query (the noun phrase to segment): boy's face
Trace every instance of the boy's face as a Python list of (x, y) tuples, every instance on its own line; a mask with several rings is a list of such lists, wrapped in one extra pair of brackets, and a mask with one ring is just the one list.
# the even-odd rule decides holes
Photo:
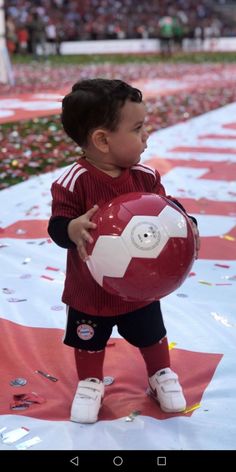
[(109, 131), (109, 159), (111, 163), (119, 167), (126, 168), (130, 167), (138, 163), (140, 159), (140, 156), (147, 146), (148, 132), (145, 130), (144, 123), (146, 112), (144, 103), (138, 103), (127, 101), (120, 111), (120, 120), (117, 128), (114, 132)]

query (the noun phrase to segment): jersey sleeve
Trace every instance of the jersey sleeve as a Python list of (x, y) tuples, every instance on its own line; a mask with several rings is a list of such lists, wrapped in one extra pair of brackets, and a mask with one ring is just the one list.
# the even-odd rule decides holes
[(72, 219), (77, 217), (81, 215), (82, 213), (80, 196), (78, 192), (72, 192), (60, 185), (54, 182), (51, 188), (52, 200), (52, 217), (60, 216)]
[(53, 241), (58, 245), (63, 248), (67, 248), (67, 249), (75, 247), (75, 244), (69, 238), (67, 229), (69, 223), (72, 219), (76, 218), (82, 214), (81, 205), (79, 195), (76, 191), (72, 192), (65, 188), (61, 185), (54, 181), (51, 188), (52, 198), (52, 210), (51, 215), (48, 226), (48, 232)]

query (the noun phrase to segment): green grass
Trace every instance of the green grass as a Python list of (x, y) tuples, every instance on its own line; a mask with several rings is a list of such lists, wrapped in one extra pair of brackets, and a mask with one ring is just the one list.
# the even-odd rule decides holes
[[(236, 62), (236, 52), (197, 52), (195, 53), (179, 53), (164, 59), (158, 54), (117, 54), (75, 55), (49, 56), (47, 59), (51, 65), (76, 64), (76, 65), (99, 64), (108, 63), (115, 64), (138, 63), (198, 63), (210, 62), (211, 63), (232, 63)], [(14, 64), (25, 64), (33, 62), (32, 56), (28, 55), (14, 55), (10, 58)]]

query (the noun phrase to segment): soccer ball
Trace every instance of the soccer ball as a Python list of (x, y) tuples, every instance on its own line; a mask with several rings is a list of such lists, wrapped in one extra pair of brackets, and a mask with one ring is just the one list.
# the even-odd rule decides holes
[(98, 227), (90, 232), (95, 242), (87, 245), (88, 258), (87, 265), (91, 274), (98, 284), (111, 294), (116, 295), (127, 301), (152, 301), (157, 300), (171, 293), (181, 285), (187, 276), (194, 261), (195, 245), (193, 232), (187, 216), (180, 208), (166, 198), (150, 193), (135, 192), (122, 195), (105, 204), (97, 211), (92, 220)]

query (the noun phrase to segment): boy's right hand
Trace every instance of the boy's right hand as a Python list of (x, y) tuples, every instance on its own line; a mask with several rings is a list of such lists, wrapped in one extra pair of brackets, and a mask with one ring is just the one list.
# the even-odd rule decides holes
[(86, 250), (86, 243), (93, 243), (93, 239), (90, 234), (88, 230), (95, 229), (97, 225), (90, 220), (99, 208), (97, 204), (93, 207), (84, 214), (77, 218), (71, 220), (68, 226), (68, 234), (70, 239), (76, 244), (78, 252), (82, 260), (85, 261), (89, 258)]

